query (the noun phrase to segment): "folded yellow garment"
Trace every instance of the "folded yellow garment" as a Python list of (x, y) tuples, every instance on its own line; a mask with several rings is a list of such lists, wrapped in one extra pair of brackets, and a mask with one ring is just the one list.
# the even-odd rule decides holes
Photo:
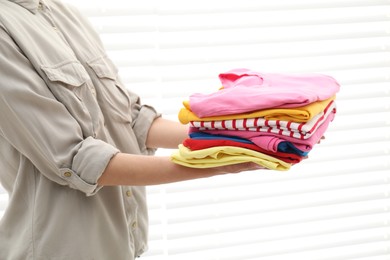
[(261, 117), (270, 120), (280, 120), (298, 122), (307, 122), (326, 108), (329, 103), (334, 100), (336, 96), (331, 97), (331, 98), (321, 101), (314, 102), (305, 106), (293, 108), (277, 108), (267, 109), (246, 113), (230, 115), (226, 115), (209, 117), (199, 118), (196, 114), (191, 111), (189, 101), (183, 101), (184, 108), (179, 111), (178, 117), (179, 121), (183, 124), (187, 124), (191, 121), (209, 121), (228, 120), (235, 119), (254, 118)]
[(193, 151), (181, 144), (180, 144), (178, 150), (171, 154), (171, 159), (174, 163), (193, 168), (208, 168), (220, 166), (229, 165), (247, 162), (253, 162), (266, 168), (274, 170), (283, 171), (287, 170), (292, 166), (290, 164), (278, 159), (246, 148), (230, 146), (221, 146)]

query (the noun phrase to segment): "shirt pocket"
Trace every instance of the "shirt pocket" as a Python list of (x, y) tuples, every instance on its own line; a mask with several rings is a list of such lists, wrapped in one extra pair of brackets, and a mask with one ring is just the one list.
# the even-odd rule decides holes
[(131, 123), (132, 120), (131, 115), (131, 101), (126, 89), (122, 84), (118, 78), (118, 69), (107, 56), (102, 56), (92, 60), (87, 63), (97, 77), (96, 79), (92, 78), (97, 94), (97, 98), (103, 113), (105, 115), (106, 121), (114, 120), (123, 123)]
[(98, 109), (96, 101), (93, 101), (93, 96), (87, 85), (89, 80), (89, 76), (85, 69), (80, 62), (71, 60), (72, 61), (65, 61), (52, 66), (42, 65), (41, 68), (47, 78), (46, 82), (50, 90), (56, 99), (65, 106), (66, 109), (79, 124), (83, 132), (83, 136), (85, 137), (93, 135), (94, 123), (94, 115)]

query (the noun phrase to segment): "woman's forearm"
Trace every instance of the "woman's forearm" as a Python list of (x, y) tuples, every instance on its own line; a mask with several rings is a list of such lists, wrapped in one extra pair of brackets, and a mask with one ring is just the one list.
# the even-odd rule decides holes
[(172, 162), (169, 157), (163, 156), (155, 156), (137, 155), (118, 153), (111, 160), (106, 169), (98, 181), (98, 185), (109, 186), (118, 185), (141, 186), (162, 184), (182, 181), (209, 177), (224, 174), (263, 169), (265, 168), (253, 163), (245, 163), (202, 169), (185, 167)]
[[(118, 153), (110, 161), (102, 175), (98, 181), (98, 185), (142, 185), (152, 185), (176, 182), (194, 179), (209, 177), (222, 174), (261, 169), (261, 167), (253, 163), (244, 163), (233, 165), (204, 169), (190, 168), (173, 163), (168, 156), (153, 156)], [(161, 118), (157, 118), (153, 123), (148, 133), (147, 144), (148, 148), (176, 148), (187, 136), (188, 128), (179, 123)]]
[(99, 185), (110, 185), (108, 186), (117, 185), (152, 185), (168, 183), (200, 178), (209, 177), (224, 173), (217, 168), (213, 169), (198, 169), (181, 166), (173, 163), (168, 156), (150, 156), (119, 153), (112, 158), (106, 169), (101, 177), (98, 181)]

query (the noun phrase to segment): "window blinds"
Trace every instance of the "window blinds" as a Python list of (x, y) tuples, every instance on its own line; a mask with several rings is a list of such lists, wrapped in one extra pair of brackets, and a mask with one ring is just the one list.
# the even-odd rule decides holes
[[(66, 0), (79, 6), (99, 32), (110, 56), (119, 67), (121, 76), (129, 88), (141, 95), (144, 102), (152, 104), (167, 117), (175, 119), (182, 101), (195, 92), (209, 93), (219, 89), (218, 73), (234, 68), (243, 67), (265, 72), (321, 72), (335, 77), (342, 86), (337, 98), (338, 111), (323, 140), (309, 155), (308, 159), (286, 172), (258, 171), (166, 185), (148, 187), (150, 216), (150, 249), (143, 258), (147, 260), (163, 259), (242, 260), (284, 260), (289, 259), (312, 260), (390, 260), (390, 81), (390, 0), (272, 0), (246, 0), (180, 1), (176, 0), (112, 1), (82, 1)], [(5, 209), (7, 201), (5, 193), (0, 191), (0, 211)], [(171, 150), (160, 150), (158, 154), (170, 154)]]

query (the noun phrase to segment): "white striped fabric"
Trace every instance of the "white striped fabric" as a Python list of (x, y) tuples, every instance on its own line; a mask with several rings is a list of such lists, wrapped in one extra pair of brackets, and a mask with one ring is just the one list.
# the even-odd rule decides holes
[[(318, 72), (331, 75), (341, 83), (341, 90), (337, 97), (337, 114), (326, 134), (326, 138), (310, 152), (309, 158), (285, 172), (260, 171), (173, 184), (149, 187), (150, 231), (150, 249), (142, 258), (148, 260), (166, 259), (239, 260), (390, 260), (390, 36), (390, 0), (270, 0), (202, 0), (196, 1), (180, 0), (114, 0), (108, 1), (66, 0), (79, 6), (99, 32), (114, 62), (119, 65), (121, 75), (128, 87), (142, 96), (144, 101), (152, 104), (169, 118), (175, 119), (184, 99), (194, 92), (209, 93), (219, 87), (218, 73), (240, 67), (269, 72)], [(7, 195), (0, 190), (0, 213), (6, 209)], [(160, 150), (158, 154), (169, 155), (171, 150)]]
[(293, 137), (299, 139), (307, 139), (312, 136), (315, 131), (323, 124), (331, 113), (336, 114), (336, 104), (332, 100), (325, 109), (308, 121), (304, 123), (300, 123), (292, 121), (280, 120), (269, 120), (262, 118), (254, 118), (211, 121), (191, 121), (190, 125), (202, 131), (207, 130), (222, 130), (245, 131), (263, 132), (272, 133)]

